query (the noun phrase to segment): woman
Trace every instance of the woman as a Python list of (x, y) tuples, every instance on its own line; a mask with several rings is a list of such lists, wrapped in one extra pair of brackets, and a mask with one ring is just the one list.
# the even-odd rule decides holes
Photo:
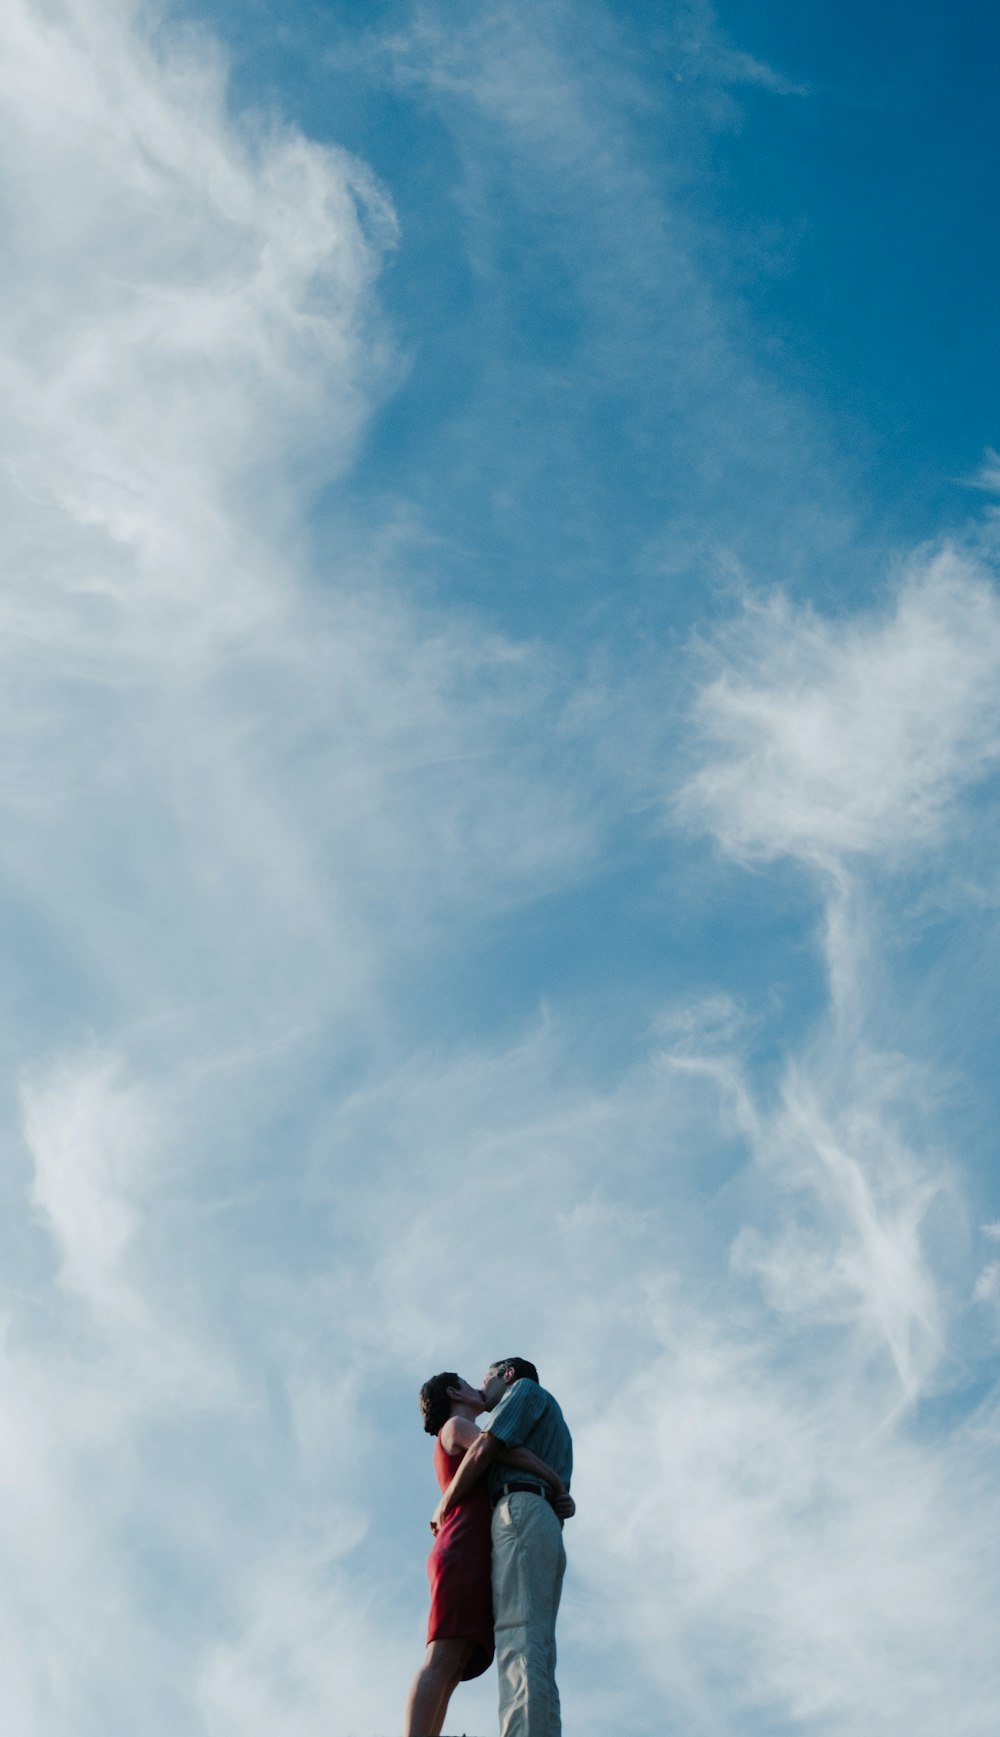
[[(486, 1478), (482, 1478), (448, 1514), (438, 1532), (427, 1563), (431, 1603), (425, 1659), (413, 1682), (407, 1703), (404, 1737), (439, 1737), (452, 1693), (459, 1681), (472, 1679), (487, 1670), (494, 1656), (490, 1563), (490, 1505)], [(483, 1395), (452, 1371), (428, 1379), (418, 1396), (426, 1432), (436, 1437), (434, 1464), (441, 1492), (446, 1491), (467, 1450), (480, 1434), (475, 1419), (483, 1409)], [(527, 1448), (503, 1449), (497, 1458), (551, 1485), (557, 1497), (566, 1491), (562, 1479)]]

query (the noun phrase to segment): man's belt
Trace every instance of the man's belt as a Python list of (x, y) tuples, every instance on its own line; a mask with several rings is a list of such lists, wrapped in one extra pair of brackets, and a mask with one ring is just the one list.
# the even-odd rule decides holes
[(513, 1493), (522, 1491), (531, 1493), (541, 1496), (554, 1506), (554, 1497), (548, 1484), (520, 1479), (506, 1482), (492, 1494), (491, 1504), (494, 1509), (503, 1498)]

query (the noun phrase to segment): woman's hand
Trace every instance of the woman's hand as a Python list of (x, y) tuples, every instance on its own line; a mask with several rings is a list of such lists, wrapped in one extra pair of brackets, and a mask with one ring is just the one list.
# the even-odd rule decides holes
[(450, 1509), (446, 1505), (446, 1499), (443, 1495), (435, 1511), (430, 1520), (430, 1528), (436, 1537)]

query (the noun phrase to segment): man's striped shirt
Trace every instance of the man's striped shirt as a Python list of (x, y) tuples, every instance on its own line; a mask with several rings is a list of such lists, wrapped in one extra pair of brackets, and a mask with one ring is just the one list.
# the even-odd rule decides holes
[[(520, 1378), (513, 1383), (489, 1418), (487, 1430), (507, 1447), (527, 1447), (549, 1465), (569, 1486), (573, 1464), (572, 1439), (559, 1405), (552, 1395), (529, 1378)], [(527, 1475), (494, 1460), (489, 1469), (490, 1494), (494, 1497), (505, 1482)]]

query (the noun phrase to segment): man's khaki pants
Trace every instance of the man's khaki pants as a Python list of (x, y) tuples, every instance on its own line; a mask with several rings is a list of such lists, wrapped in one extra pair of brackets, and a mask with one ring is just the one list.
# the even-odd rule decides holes
[(561, 1525), (549, 1503), (541, 1496), (523, 1490), (501, 1498), (492, 1515), (492, 1575), (495, 1637), (499, 1684), (500, 1737), (561, 1737), (560, 1700), (555, 1681), (556, 1650), (555, 1625), (566, 1562)]

